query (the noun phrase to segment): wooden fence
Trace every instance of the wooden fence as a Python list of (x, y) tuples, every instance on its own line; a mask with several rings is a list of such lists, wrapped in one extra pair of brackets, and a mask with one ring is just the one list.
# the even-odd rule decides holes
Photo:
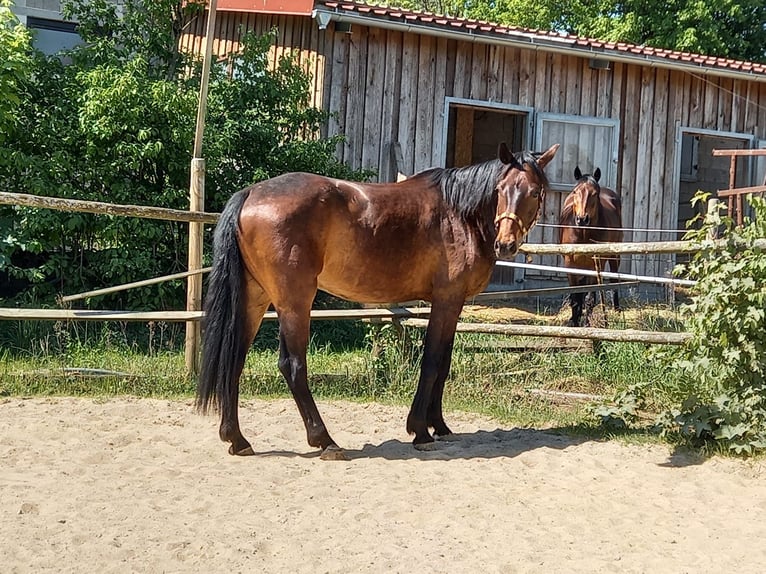
[(729, 190), (719, 190), (717, 196), (728, 200), (728, 214), (736, 219), (737, 225), (742, 226), (744, 218), (744, 212), (743, 197), (748, 194), (752, 194), (756, 193), (761, 194), (766, 193), (766, 174), (765, 172), (763, 182), (760, 186), (736, 188), (736, 160), (741, 157), (749, 158), (766, 156), (766, 149), (713, 149), (711, 155), (721, 157), (730, 157), (729, 184)]
[[(0, 192), (0, 205), (13, 205), (69, 211), (193, 222), (201, 224), (210, 224), (217, 222), (218, 214), (168, 209), (148, 206), (122, 205)], [(458, 331), (482, 332), (541, 337), (569, 337), (573, 338), (669, 344), (681, 344), (690, 337), (684, 333), (660, 333), (645, 331), (523, 325), (497, 325), (464, 323), (458, 327)], [(0, 308), (0, 320), (41, 320), (72, 321), (76, 320), (151, 321), (200, 321), (203, 311), (136, 312), (112, 310), (37, 309)], [(521, 251), (527, 254), (563, 254), (568, 253), (613, 254), (688, 253), (700, 250), (701, 245), (683, 241), (624, 243), (589, 245), (559, 245), (525, 244)], [(381, 321), (398, 321), (405, 325), (420, 327), (426, 324), (429, 308), (398, 306), (393, 308), (341, 310), (312, 310), (312, 320), (336, 319), (361, 319)], [(469, 300), (473, 302), (507, 299), (516, 297), (610, 289), (615, 285), (507, 291), (499, 293), (484, 293)], [(210, 270), (205, 268), (62, 297), (62, 303), (122, 290), (201, 274)], [(755, 241), (757, 247), (766, 248), (766, 239)], [(276, 315), (270, 311), (265, 319), (275, 319)], [(636, 279), (622, 273), (619, 278)], [(568, 269), (567, 273), (578, 272)]]

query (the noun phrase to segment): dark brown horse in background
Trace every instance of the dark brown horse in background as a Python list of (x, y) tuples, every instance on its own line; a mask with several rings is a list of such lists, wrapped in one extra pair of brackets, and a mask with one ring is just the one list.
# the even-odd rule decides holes
[(215, 229), (213, 263), (205, 303), (203, 362), (197, 390), (197, 407), (205, 413), (213, 402), (221, 409), (220, 439), (231, 443), (229, 453), (239, 455), (254, 454), (250, 444), (241, 433), (238, 418), (238, 387), (247, 352), (270, 303), (279, 317), (279, 369), (287, 381), (305, 425), (309, 445), (320, 448), (323, 458), (344, 458), (344, 454), (329, 435), (308, 386), (306, 362), (311, 306), (318, 289), (355, 302), (376, 303), (422, 300), (431, 301), (430, 318), (425, 337), (420, 377), (406, 426), (416, 448), (426, 449), (434, 444), (429, 428), (440, 438), (451, 434), (442, 414), (442, 395), (449, 370), (457, 321), (465, 299), (484, 290), (489, 281), (496, 258), (513, 258), (529, 229), (536, 223), (548, 184), (543, 168), (553, 159), (558, 144), (541, 154), (525, 152), (514, 155), (501, 143), (497, 159), (463, 168), (434, 168), (395, 184), (362, 184), (303, 173), (290, 173), (261, 182), (236, 193), (228, 202)]
[[(597, 167), (592, 175), (582, 173), (577, 166), (573, 172), (577, 183), (565, 200), (560, 219), (560, 243), (577, 244), (588, 244), (610, 242), (621, 242), (623, 238), (621, 218), (621, 200), (615, 191), (599, 185), (601, 171)], [(620, 256), (607, 256), (579, 254), (575, 255), (564, 255), (564, 267), (588, 270), (604, 270), (604, 260), (608, 263), (611, 272), (619, 272)], [(581, 292), (569, 294), (572, 314), (568, 325), (579, 326), (586, 294)], [(569, 286), (581, 286), (595, 284), (596, 278), (583, 275), (568, 274)], [(619, 297), (616, 288), (613, 293), (614, 308), (619, 309)], [(589, 317), (586, 312), (586, 324)]]

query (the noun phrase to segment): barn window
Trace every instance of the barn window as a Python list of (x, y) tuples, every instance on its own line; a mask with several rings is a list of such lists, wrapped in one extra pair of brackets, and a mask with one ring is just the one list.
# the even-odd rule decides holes
[(576, 166), (584, 173), (592, 173), (599, 167), (602, 174), (600, 182), (606, 187), (616, 188), (619, 141), (619, 120), (584, 116), (541, 113), (537, 115), (536, 133), (536, 149), (545, 150), (557, 142), (562, 145), (551, 163), (545, 169), (553, 190), (571, 191)]

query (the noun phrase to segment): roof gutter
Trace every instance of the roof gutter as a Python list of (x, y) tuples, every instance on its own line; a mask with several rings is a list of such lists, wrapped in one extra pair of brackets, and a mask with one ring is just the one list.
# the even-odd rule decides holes
[(514, 35), (492, 34), (461, 30), (451, 30), (420, 24), (410, 24), (317, 6), (312, 12), (312, 17), (316, 20), (320, 30), (326, 29), (330, 22), (336, 22), (354, 24), (375, 28), (426, 35), (474, 43), (497, 44), (568, 55), (575, 54), (581, 57), (675, 70), (704, 75), (762, 82), (766, 82), (766, 75), (750, 72), (730, 70), (690, 63), (677, 62), (647, 55), (629, 54), (616, 51), (579, 47), (569, 38), (540, 38), (532, 34), (519, 33)]

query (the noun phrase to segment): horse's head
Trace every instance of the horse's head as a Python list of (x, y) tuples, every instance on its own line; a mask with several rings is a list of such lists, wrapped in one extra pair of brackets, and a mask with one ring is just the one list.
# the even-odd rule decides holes
[(494, 246), (496, 256), (501, 259), (515, 256), (525, 237), (537, 221), (549, 183), (542, 169), (551, 161), (560, 145), (556, 143), (545, 152), (533, 154), (526, 152), (518, 157), (511, 153), (505, 143), (500, 143), (498, 157), (505, 166), (497, 187), (498, 199), (495, 220), (496, 238)]
[(574, 171), (576, 181), (576, 185), (571, 193), (574, 222), (577, 226), (583, 226), (594, 225), (598, 222), (600, 186), (598, 182), (601, 175), (600, 169), (596, 168), (593, 174), (583, 174), (577, 165)]

